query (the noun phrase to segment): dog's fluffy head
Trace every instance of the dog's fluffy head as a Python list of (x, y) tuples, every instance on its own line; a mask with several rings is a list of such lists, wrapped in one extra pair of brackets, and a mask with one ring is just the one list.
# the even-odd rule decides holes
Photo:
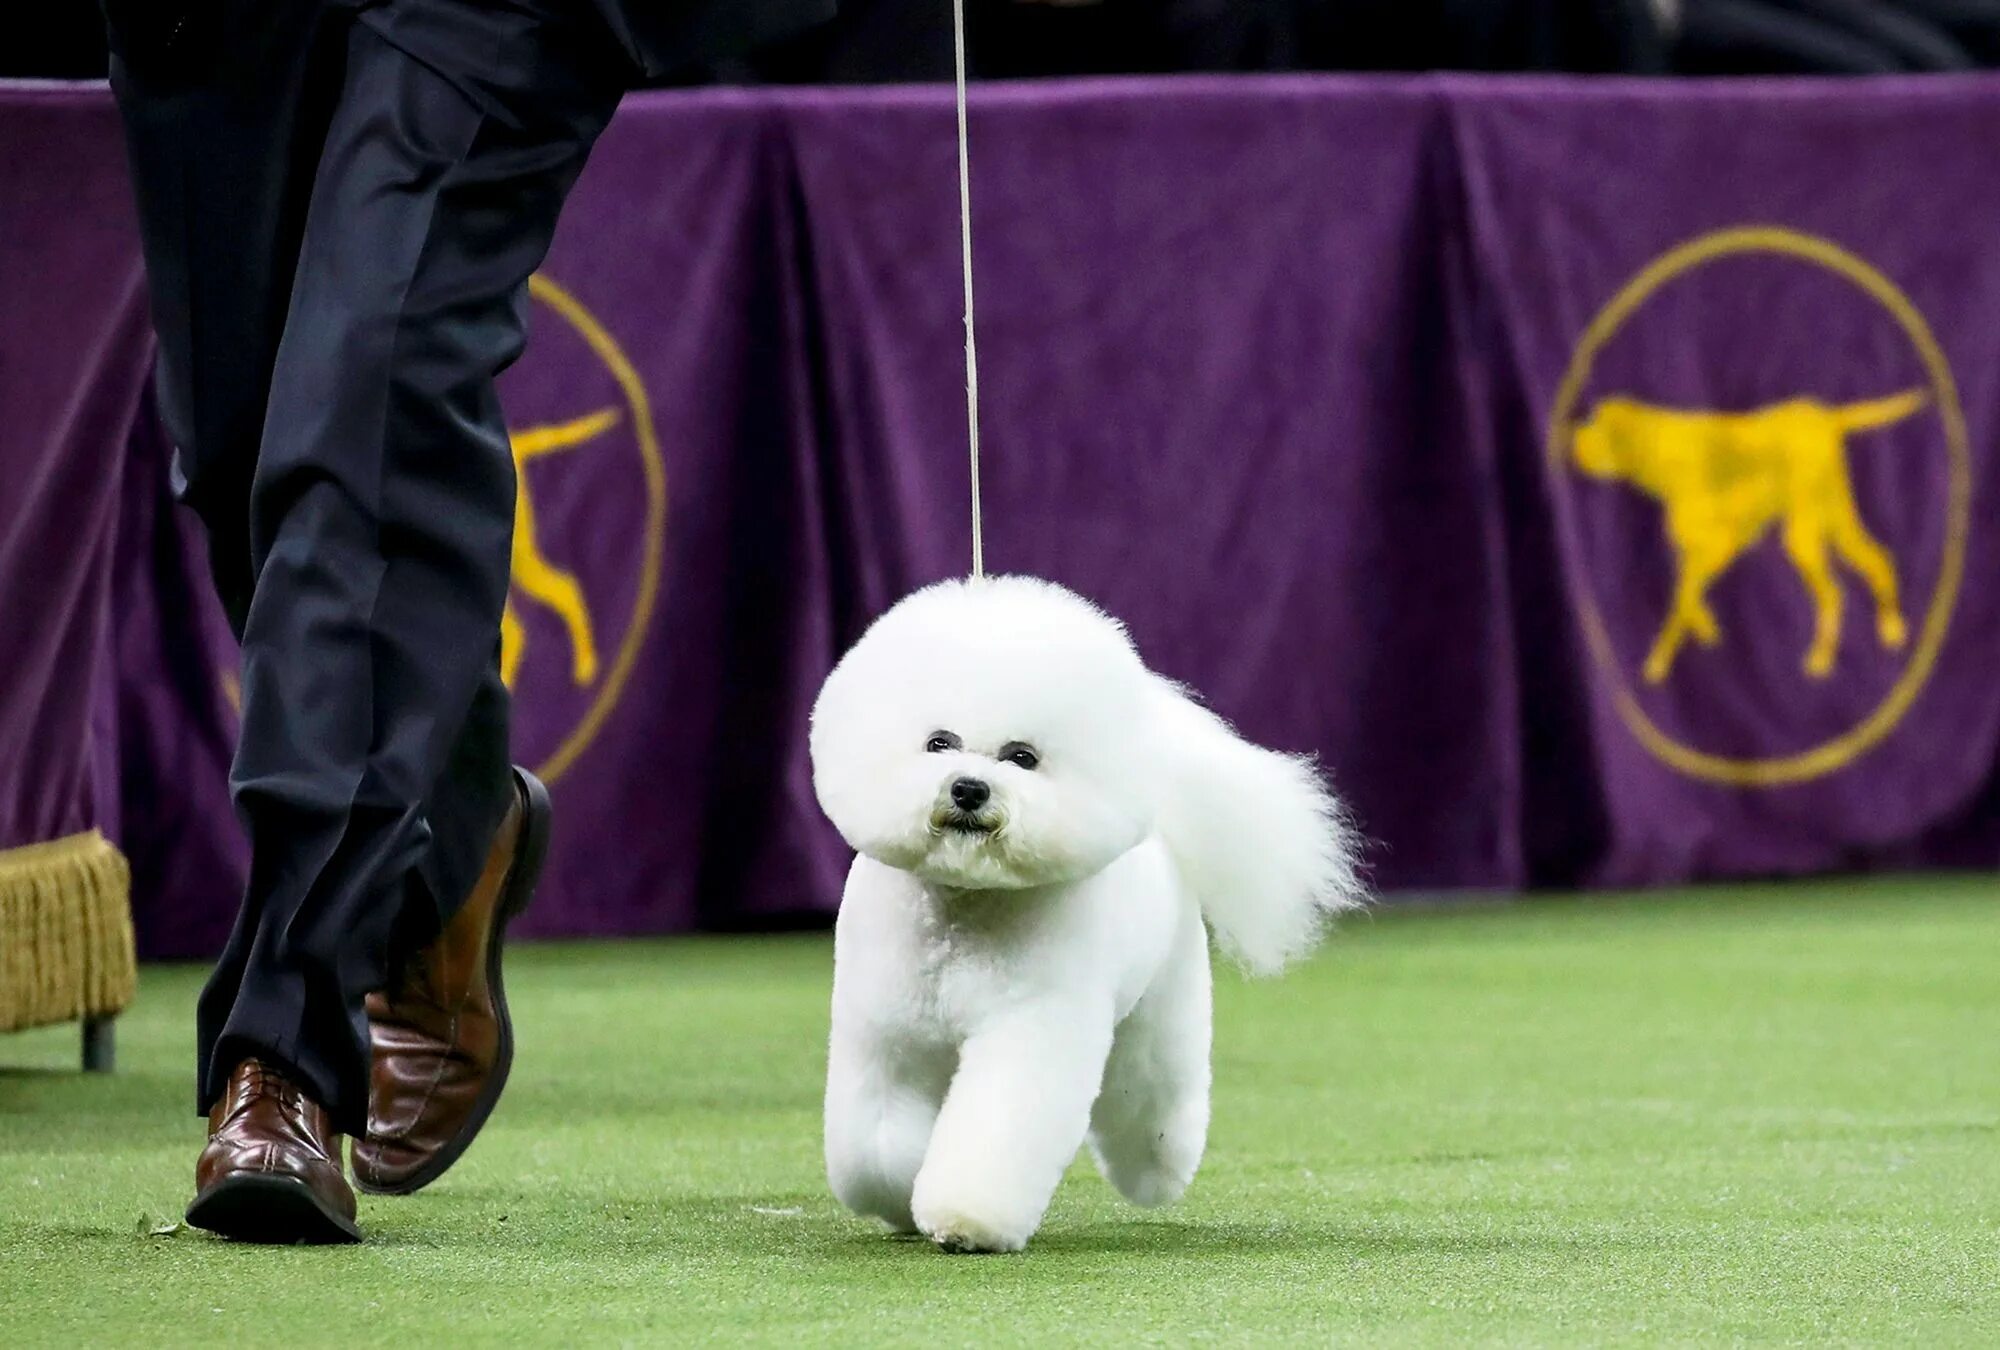
[(818, 800), (851, 846), (864, 855), (937, 885), (962, 889), (1015, 889), (1068, 882), (1092, 874), (1140, 842), (1152, 826), (1145, 720), (1152, 681), (1121, 625), (1079, 597), (1054, 585), (1022, 577), (936, 584), (905, 599), (876, 622), (830, 676), (814, 709), (811, 749)]

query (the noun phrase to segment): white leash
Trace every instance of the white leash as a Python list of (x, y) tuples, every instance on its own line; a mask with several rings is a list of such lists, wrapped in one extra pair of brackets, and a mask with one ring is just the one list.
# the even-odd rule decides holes
[(965, 29), (965, 0), (953, 0), (956, 83), (957, 139), (966, 343), (966, 375), (970, 462), (972, 570), (973, 578), (984, 577), (984, 564), (978, 369), (974, 315), (974, 294), (967, 99), (967, 49)]

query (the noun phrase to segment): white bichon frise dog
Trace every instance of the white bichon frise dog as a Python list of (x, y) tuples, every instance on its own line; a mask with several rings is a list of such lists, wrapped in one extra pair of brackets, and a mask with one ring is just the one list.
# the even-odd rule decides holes
[(1036, 1231), (1062, 1175), (1087, 1136), (1102, 1174), (1130, 1201), (1148, 1207), (1179, 1198), (1204, 1151), (1209, 1112), (1210, 976), (1204, 919), (1221, 947), (1254, 973), (1273, 973), (1316, 943), (1325, 914), (1360, 902), (1353, 855), (1341, 812), (1308, 762), (1254, 747), (1143, 664), (1121, 625), (1076, 595), (1040, 580), (997, 578), (940, 584), (907, 598), (878, 621), (830, 675), (814, 711), (811, 745), (816, 791), (826, 812), (857, 853), (839, 914), (824, 1136), (829, 1183), (844, 1206), (957, 1251), (1019, 1251)]

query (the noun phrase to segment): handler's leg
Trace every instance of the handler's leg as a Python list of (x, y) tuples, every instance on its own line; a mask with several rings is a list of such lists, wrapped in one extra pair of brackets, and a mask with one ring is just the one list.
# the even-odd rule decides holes
[[(255, 587), (245, 626), (244, 732), (233, 783), (252, 838), (252, 873), (243, 922), (249, 936), (204, 990), (200, 1013), (204, 1097), (217, 1100), (238, 1065), (269, 1059), (284, 1065), (340, 1132), (361, 1136), (370, 1112), (370, 1024), (362, 1002), (401, 970), (389, 1089), (414, 1108), (416, 1124), (449, 1132), (414, 1140), (438, 1172), (470, 1141), (505, 1076), (505, 1006), (496, 982), (500, 932), (531, 886), (548, 812), (531, 781), (505, 773), (504, 722), (468, 755), (464, 733), (494, 696), (492, 676), (507, 581), (515, 479), (492, 380), (520, 352), (524, 285), (545, 252), (563, 199), (615, 104), (624, 78), (582, 35), (552, 29), (519, 66), (481, 71), (481, 100), (361, 23), (351, 33), (345, 85), (321, 160), (252, 491), (250, 540)], [(498, 839), (483, 877), (464, 894), (424, 880), (441, 786), (483, 810), (483, 837)], [(464, 18), (473, 54), (483, 9), (440, 2), (431, 8)], [(422, 953), (398, 953), (400, 938), (436, 934)], [(484, 1028), (463, 1042), (451, 1030), (472, 1023)]]
[(350, 13), (327, 0), (274, 0), (258, 5), (162, 6), (154, 0), (106, 0), (113, 54), (111, 76), (125, 131), (159, 350), (155, 380), (158, 405), (174, 447), (176, 491), (203, 520), (218, 592), (239, 637), (250, 598), (249, 500), (276, 353), (281, 338), (317, 163), (342, 81)]
[[(125, 129), (159, 347), (156, 398), (175, 448), (175, 489), (204, 521), (215, 586), (240, 637), (253, 586), (249, 502), (271, 382), (319, 155), (343, 79), (349, 14), (326, 0), (161, 5), (145, 0), (105, 0), (113, 54), (112, 81)], [(205, 1199), (190, 1220), (249, 1239), (341, 1241), (357, 1238), (354, 1196), (341, 1172), (338, 1138), (324, 1112), (289, 1079), (285, 1066), (252, 1059), (237, 1068), (223, 1092), (200, 1088), (212, 1135), (197, 1167), (197, 1189)], [(228, 949), (238, 960), (255, 935), (251, 910), (241, 912)]]

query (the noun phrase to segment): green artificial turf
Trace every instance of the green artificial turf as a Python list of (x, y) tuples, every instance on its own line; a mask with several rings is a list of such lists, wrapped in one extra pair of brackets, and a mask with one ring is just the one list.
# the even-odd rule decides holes
[(194, 969), (152, 968), (120, 1030), (120, 1072), (94, 1081), (72, 1071), (73, 1028), (0, 1040), (0, 1345), (771, 1343), (785, 1345), (1573, 1344), (1767, 1341), (2000, 1346), (2000, 885), (1963, 880), (1802, 886), (1534, 902), (1474, 911), (1387, 912), (1349, 922), (1327, 954), (1279, 983), (1220, 983), (1215, 1124), (1205, 1169), (1181, 1206), (1149, 1213), (1127, 1208), (1080, 1163), (1026, 1256), (965, 1259), (885, 1237), (836, 1208), (820, 1177), (818, 1100), (831, 950), (820, 937), (521, 947), (509, 965), (522, 1051), (508, 1096), (481, 1142), (449, 1177), (413, 1199), (362, 1199), (365, 1247), (255, 1250), (169, 1227), (185, 1202), (202, 1128), (189, 1112)]

